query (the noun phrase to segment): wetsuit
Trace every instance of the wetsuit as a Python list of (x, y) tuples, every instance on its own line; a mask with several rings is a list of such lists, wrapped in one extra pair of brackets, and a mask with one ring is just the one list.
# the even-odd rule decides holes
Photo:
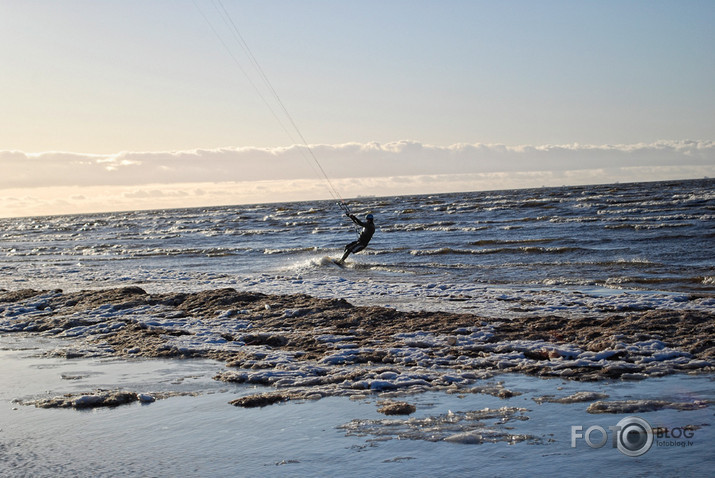
[(351, 214), (345, 214), (356, 224), (362, 227), (363, 229), (357, 241), (352, 242), (344, 247), (345, 252), (342, 258), (338, 262), (343, 263), (350, 253), (356, 253), (365, 249), (372, 237), (375, 231), (375, 226), (373, 221), (371, 218), (364, 222), (360, 221), (358, 218)]

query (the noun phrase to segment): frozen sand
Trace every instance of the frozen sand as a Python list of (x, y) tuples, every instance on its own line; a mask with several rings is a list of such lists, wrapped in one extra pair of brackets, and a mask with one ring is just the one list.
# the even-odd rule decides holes
[[(47, 354), (68, 357), (108, 356), (209, 358), (224, 361), (232, 370), (216, 375), (219, 381), (268, 385), (284, 391), (285, 399), (345, 395), (350, 396), (389, 391), (411, 393), (442, 389), (455, 390), (499, 372), (515, 372), (545, 377), (558, 377), (584, 381), (617, 378), (635, 380), (681, 372), (713, 372), (715, 324), (711, 312), (651, 310), (568, 319), (554, 316), (494, 320), (471, 315), (440, 312), (409, 312), (381, 307), (356, 307), (343, 300), (316, 298), (304, 295), (278, 296), (224, 289), (192, 293), (148, 294), (136, 286), (128, 288), (73, 292), (25, 290), (0, 294), (0, 332), (25, 332), (71, 340)], [(280, 400), (275, 395), (266, 398), (274, 403)]]

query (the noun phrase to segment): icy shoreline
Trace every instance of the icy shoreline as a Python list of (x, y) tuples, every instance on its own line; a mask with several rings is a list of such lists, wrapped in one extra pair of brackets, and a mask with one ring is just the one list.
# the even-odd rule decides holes
[[(706, 374), (678, 374), (638, 381), (609, 380), (585, 382), (506, 373), (455, 393), (435, 391), (404, 397), (417, 410), (408, 416), (385, 416), (384, 407), (397, 401), (376, 394), (357, 400), (341, 397), (294, 401), (258, 408), (239, 408), (228, 405), (230, 400), (268, 387), (248, 384), (230, 384), (210, 379), (223, 366), (214, 360), (108, 357), (69, 359), (36, 355), (60, 340), (21, 333), (0, 336), (0, 357), (7, 368), (2, 377), (0, 446), (6, 458), (0, 466), (2, 476), (115, 476), (119, 474), (139, 476), (403, 476), (407, 475), (494, 476), (558, 475), (560, 470), (577, 467), (598, 468), (605, 477), (656, 470), (663, 476), (677, 476), (683, 468), (696, 475), (706, 475), (711, 466), (709, 447), (713, 440), (712, 413), (706, 408), (682, 411), (671, 408), (638, 411), (660, 436), (686, 433), (693, 438), (680, 447), (668, 447), (656, 442), (643, 460), (626, 457), (609, 444), (594, 450), (582, 439), (571, 447), (572, 425), (611, 427), (622, 418), (613, 414), (593, 415), (586, 412), (587, 401), (606, 395), (608, 401), (632, 401), (637, 396), (643, 404), (713, 399), (712, 378)], [(41, 397), (70, 392), (79, 397), (85, 390), (118, 388), (172, 396), (149, 404), (137, 402), (116, 407), (88, 409), (50, 409), (19, 405), (12, 397)]]
[[(383, 307), (356, 307), (343, 300), (313, 298), (306, 295), (270, 295), (226, 289), (189, 293), (149, 294), (137, 287), (72, 292), (23, 290), (0, 292), (0, 333), (27, 333), (67, 340), (66, 345), (45, 352), (49, 357), (146, 357), (209, 358), (224, 362), (229, 369), (214, 376), (219, 381), (269, 386), (275, 390), (240, 398), (230, 403), (239, 406), (260, 406), (291, 400), (311, 400), (329, 396), (367, 397), (373, 395), (390, 398), (437, 390), (459, 393), (469, 390), (476, 381), (507, 372), (580, 381), (616, 379), (637, 380), (677, 373), (712, 373), (715, 357), (713, 313), (694, 311), (647, 310), (569, 319), (558, 317), (520, 318), (500, 320), (443, 312), (405, 312)], [(89, 407), (116, 404), (116, 391), (107, 391), (34, 403), (39, 406)], [(130, 390), (121, 400), (149, 402), (155, 398)], [(597, 409), (620, 410), (607, 404)], [(705, 403), (676, 406), (706, 407)], [(509, 390), (492, 390), (508, 396)]]

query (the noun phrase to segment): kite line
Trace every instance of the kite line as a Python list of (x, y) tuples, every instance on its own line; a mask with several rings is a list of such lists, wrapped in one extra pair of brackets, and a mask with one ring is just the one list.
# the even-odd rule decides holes
[[(207, 14), (200, 7), (197, 0), (192, 0), (195, 6), (216, 37), (274, 117), (284, 131), (294, 144), (299, 144), (298, 150), (314, 171), (316, 175), (321, 176), (325, 182), (329, 193), (345, 213), (350, 214), (349, 208), (323, 168), (313, 150), (305, 138), (300, 129), (250, 48), (233, 19), (221, 0), (211, 0), (218, 15), (231, 33), (232, 41), (227, 40), (214, 25)], [(238, 45), (248, 60), (255, 74), (259, 79), (262, 86), (278, 107), (278, 112), (255, 81), (239, 60), (231, 45)], [(283, 119), (279, 113), (282, 113)]]

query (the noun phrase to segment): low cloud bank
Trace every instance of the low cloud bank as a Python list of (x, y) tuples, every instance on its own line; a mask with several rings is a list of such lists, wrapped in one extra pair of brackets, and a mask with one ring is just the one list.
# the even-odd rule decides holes
[[(306, 147), (294, 146), (274, 149), (245, 148), (101, 155), (55, 152), (35, 153), (0, 151), (0, 217), (223, 205), (331, 198), (328, 185)], [(663, 141), (650, 144), (616, 145), (553, 145), (537, 146), (471, 145), (433, 146), (407, 141), (382, 144), (314, 145), (311, 149), (341, 195), (346, 198), (362, 195), (388, 196), (393, 195), (504, 189), (549, 186), (697, 178), (715, 175), (715, 143), (711, 141)]]
[[(610, 145), (563, 145), (515, 146), (476, 144), (457, 144), (449, 146), (434, 146), (411, 141), (400, 141), (391, 143), (350, 143), (338, 145), (314, 145), (310, 148), (330, 178), (335, 178), (529, 171), (563, 171), (583, 169), (658, 166), (712, 166), (715, 162), (715, 141), (664, 141), (648, 144)], [(16, 151), (0, 151), (0, 188), (67, 186), (169, 184), (193, 182), (249, 181), (295, 179), (321, 179), (322, 175), (306, 146), (293, 146), (281, 148), (227, 148), (166, 152), (123, 152), (106, 155), (59, 152), (28, 153)]]

